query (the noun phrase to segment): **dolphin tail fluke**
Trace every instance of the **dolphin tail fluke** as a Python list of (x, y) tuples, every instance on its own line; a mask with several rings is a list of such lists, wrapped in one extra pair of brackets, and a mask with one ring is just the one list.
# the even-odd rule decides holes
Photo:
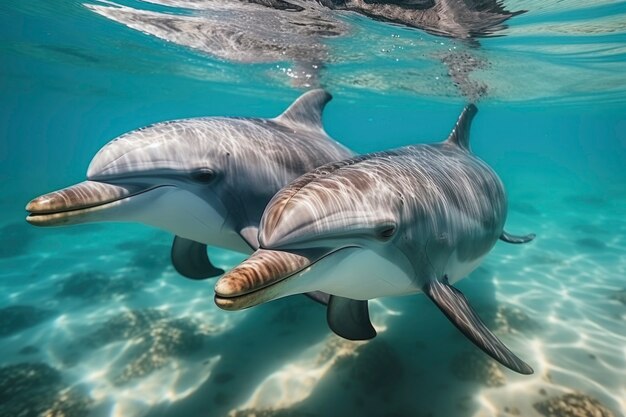
[(216, 267), (210, 262), (206, 249), (206, 245), (198, 242), (176, 236), (172, 245), (171, 256), (172, 262), (177, 272), (190, 279), (199, 280), (215, 277), (224, 274), (224, 270)]
[(533, 240), (536, 236), (537, 235), (533, 233), (525, 235), (520, 235), (522, 236), (510, 234), (505, 231), (504, 230), (499, 238), (499, 239), (505, 242), (513, 244), (522, 244), (527, 243)]
[(342, 337), (349, 340), (368, 340), (374, 338), (377, 334), (370, 321), (367, 301), (357, 300), (331, 295), (328, 305), (327, 314), (327, 321), (329, 326), (333, 332)]
[(478, 111), (477, 107), (473, 104), (468, 104), (463, 110), (457, 121), (454, 128), (445, 142), (447, 144), (459, 147), (468, 151), (470, 150), (470, 132), (472, 120)]
[(488, 329), (484, 323), (471, 307), (465, 297), (460, 291), (448, 284), (447, 277), (444, 282), (432, 281), (424, 286), (423, 290), (428, 296), (458, 329), (477, 346), (494, 359), (510, 369), (521, 374), (533, 374), (533, 369), (513, 353)]

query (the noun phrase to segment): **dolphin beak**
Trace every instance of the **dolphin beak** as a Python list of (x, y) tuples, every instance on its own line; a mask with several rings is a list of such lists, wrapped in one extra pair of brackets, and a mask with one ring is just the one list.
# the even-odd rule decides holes
[(227, 310), (238, 310), (254, 306), (284, 295), (281, 290), (280, 283), (309, 267), (315, 258), (287, 252), (259, 249), (246, 260), (219, 279), (215, 286), (215, 302), (218, 307)]
[(40, 196), (27, 203), (26, 209), (29, 213), (26, 219), (29, 223), (38, 226), (54, 226), (83, 223), (86, 215), (108, 208), (126, 198), (146, 190), (145, 188), (136, 186), (121, 186), (93, 181), (84, 181), (73, 186)]

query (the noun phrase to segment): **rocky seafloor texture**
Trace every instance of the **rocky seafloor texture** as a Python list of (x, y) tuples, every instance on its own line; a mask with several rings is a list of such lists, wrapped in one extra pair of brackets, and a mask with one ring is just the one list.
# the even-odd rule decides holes
[(596, 399), (581, 393), (570, 393), (535, 403), (533, 407), (545, 417), (615, 417), (615, 414), (607, 408)]
[(123, 357), (119, 369), (110, 376), (114, 385), (121, 385), (133, 380), (147, 375), (163, 367), (174, 357), (179, 357), (191, 354), (201, 349), (207, 333), (202, 331), (199, 322), (188, 317), (175, 318), (163, 311), (155, 309), (142, 309), (125, 311), (109, 319), (92, 332), (79, 341), (78, 345), (93, 349), (97, 349), (115, 342), (129, 342), (129, 349)]
[(0, 309), (0, 337), (4, 337), (12, 335), (39, 324), (55, 315), (53, 311), (39, 308), (27, 305), (14, 305)]
[(0, 416), (6, 417), (87, 417), (92, 400), (82, 391), (65, 383), (59, 371), (43, 363), (21, 363), (0, 368)]

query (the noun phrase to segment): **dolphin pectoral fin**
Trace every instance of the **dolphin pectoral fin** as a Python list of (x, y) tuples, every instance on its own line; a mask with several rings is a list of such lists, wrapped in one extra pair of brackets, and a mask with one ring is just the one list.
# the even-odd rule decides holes
[(448, 284), (445, 278), (443, 283), (436, 280), (430, 282), (423, 287), (424, 292), (459, 330), (477, 346), (494, 359), (512, 370), (522, 374), (533, 374), (533, 369), (509, 350), (486, 326), (480, 318), (471, 307), (465, 297), (460, 291)]
[(241, 229), (239, 233), (244, 240), (252, 249), (256, 251), (259, 247), (258, 234), (258, 226), (248, 226)]
[(326, 293), (320, 291), (316, 291), (314, 292), (309, 292), (304, 294), (312, 300), (316, 302), (325, 306), (329, 304), (330, 299), (330, 295)]
[(368, 301), (359, 300), (355, 300), (338, 296), (330, 295), (327, 312), (327, 321), (329, 326), (333, 332), (342, 337), (349, 340), (368, 340), (374, 338), (377, 334), (370, 321), (368, 307)]
[(215, 277), (223, 274), (225, 270), (215, 267), (210, 261), (206, 249), (206, 245), (198, 242), (176, 236), (173, 243), (171, 253), (171, 257), (174, 268), (182, 275), (188, 278), (199, 280)]
[(521, 236), (515, 235), (510, 234), (505, 231), (504, 230), (499, 238), (499, 239), (505, 242), (513, 244), (522, 244), (527, 243), (533, 240), (536, 236), (537, 235), (533, 233), (526, 235)]

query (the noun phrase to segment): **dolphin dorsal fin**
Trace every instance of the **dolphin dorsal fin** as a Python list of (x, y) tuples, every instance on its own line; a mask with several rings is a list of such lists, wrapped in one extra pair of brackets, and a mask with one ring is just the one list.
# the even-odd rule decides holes
[(325, 106), (333, 97), (323, 89), (314, 89), (303, 94), (295, 101), (279, 116), (274, 119), (276, 121), (290, 127), (299, 128), (303, 128), (311, 130), (316, 129), (323, 130), (322, 121), (322, 113)]
[(447, 144), (457, 146), (468, 151), (470, 150), (469, 144), (471, 123), (478, 110), (474, 104), (468, 104), (463, 110), (456, 123), (454, 128), (445, 142)]

